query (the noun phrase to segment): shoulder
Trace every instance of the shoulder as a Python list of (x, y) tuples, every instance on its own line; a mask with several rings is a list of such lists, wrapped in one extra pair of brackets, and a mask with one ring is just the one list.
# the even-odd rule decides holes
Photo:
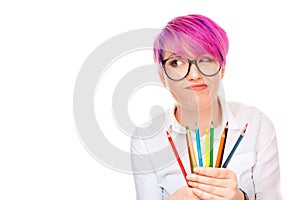
[(165, 131), (167, 130), (170, 125), (170, 121), (169, 110), (167, 110), (167, 111), (159, 113), (146, 123), (145, 123), (140, 126), (136, 127), (136, 129), (133, 134), (131, 140), (131, 148), (140, 148), (138, 149), (144, 148), (145, 153), (156, 151), (160, 149), (162, 145), (161, 144), (166, 142), (166, 135)]
[(236, 122), (238, 122), (240, 126), (244, 125), (245, 123), (249, 123), (247, 130), (247, 132), (251, 132), (253, 139), (258, 136), (259, 140), (267, 141), (272, 138), (275, 138), (275, 128), (271, 120), (266, 114), (256, 107), (243, 104), (244, 103), (234, 102), (228, 102), (228, 107)]
[(226, 107), (230, 110), (229, 111), (233, 117), (238, 126), (242, 127), (247, 123), (249, 124), (247, 130), (252, 131), (256, 136), (260, 135), (260, 138), (263, 134), (266, 137), (275, 137), (275, 128), (270, 118), (263, 112), (258, 108), (256, 107), (237, 102), (228, 102)]
[(235, 112), (233, 113), (248, 112), (262, 112), (259, 109), (253, 106), (247, 105), (239, 102), (235, 102), (231, 101), (226, 103), (228, 104), (228, 105), (231, 111)]
[(240, 118), (238, 119), (244, 118), (245, 120), (249, 120), (262, 121), (262, 120), (267, 123), (271, 123), (271, 121), (269, 117), (263, 112), (258, 108), (253, 106), (248, 105), (238, 102), (227, 102), (228, 107), (230, 111), (235, 118)]
[(148, 121), (139, 126), (137, 126), (133, 134), (133, 138), (136, 137), (147, 139), (152, 138), (163, 131), (164, 130), (166, 130), (168, 126), (170, 121), (169, 110), (161, 112), (158, 114), (150, 117), (153, 117)]

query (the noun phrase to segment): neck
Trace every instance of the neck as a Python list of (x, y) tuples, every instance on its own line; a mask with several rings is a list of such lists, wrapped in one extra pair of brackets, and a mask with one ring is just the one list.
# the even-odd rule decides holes
[(201, 136), (205, 134), (205, 129), (210, 127), (211, 121), (213, 121), (215, 127), (221, 125), (222, 120), (222, 116), (221, 107), (219, 101), (216, 99), (210, 106), (206, 106), (205, 108), (198, 107), (198, 109), (191, 109), (185, 108), (179, 105), (176, 105), (175, 116), (178, 122), (184, 127), (189, 126), (192, 131), (195, 127), (195, 122), (198, 122), (198, 124)]

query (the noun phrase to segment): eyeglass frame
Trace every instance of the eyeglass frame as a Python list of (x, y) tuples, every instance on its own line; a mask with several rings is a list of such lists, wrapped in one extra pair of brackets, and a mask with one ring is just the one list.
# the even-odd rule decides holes
[(161, 64), (167, 77), (172, 80), (175, 81), (179, 81), (184, 79), (185, 78), (186, 78), (190, 71), (192, 65), (193, 63), (201, 74), (207, 77), (212, 77), (216, 75), (220, 72), (221, 68), (222, 68), (220, 64), (218, 71), (215, 73), (211, 75), (207, 75), (202, 72), (197, 64), (197, 59), (193, 60), (191, 60), (187, 58), (185, 59), (188, 61), (189, 65), (186, 75), (183, 78), (179, 79), (174, 79), (170, 77), (166, 71), (165, 67), (165, 63), (169, 60), (173, 58), (172, 57), (165, 59), (161, 61)]

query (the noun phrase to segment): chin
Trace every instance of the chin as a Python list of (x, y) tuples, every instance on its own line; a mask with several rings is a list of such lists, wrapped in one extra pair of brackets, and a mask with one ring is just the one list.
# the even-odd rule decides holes
[(212, 106), (212, 100), (211, 102), (210, 98), (203, 98), (205, 99), (190, 100), (186, 99), (183, 101), (177, 101), (177, 104), (183, 108), (187, 109), (188, 110), (194, 110), (194, 111), (198, 109), (200, 110), (208, 108)]

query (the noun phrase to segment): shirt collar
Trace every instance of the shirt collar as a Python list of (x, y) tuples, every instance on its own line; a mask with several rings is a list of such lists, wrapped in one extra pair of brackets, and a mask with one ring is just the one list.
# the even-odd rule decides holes
[(185, 134), (186, 130), (187, 129), (180, 124), (179, 123), (175, 117), (175, 115), (176, 105), (174, 105), (170, 110), (169, 108), (170, 123), (170, 127), (169, 127), (172, 131), (173, 132), (180, 134)]
[(222, 127), (225, 127), (227, 121), (228, 121), (228, 125), (230, 129), (234, 130), (236, 129), (240, 129), (240, 128), (237, 124), (236, 118), (234, 116), (231, 109), (230, 108), (228, 103), (224, 98), (219, 96), (218, 99), (220, 103), (222, 112)]

